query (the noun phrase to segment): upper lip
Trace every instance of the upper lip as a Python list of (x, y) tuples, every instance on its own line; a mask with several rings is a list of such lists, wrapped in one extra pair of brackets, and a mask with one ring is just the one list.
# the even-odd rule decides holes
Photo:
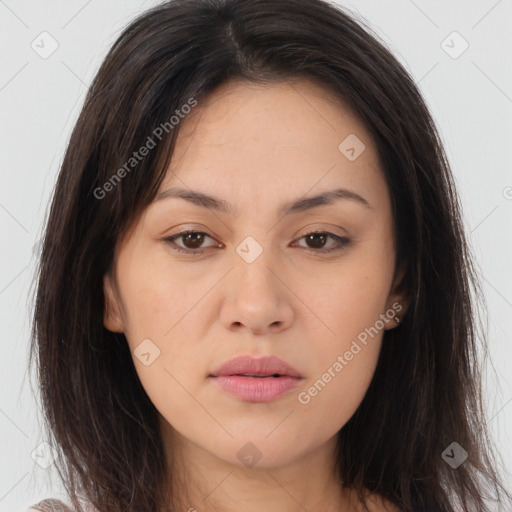
[(242, 375), (269, 376), (277, 374), (281, 376), (289, 376), (299, 378), (303, 376), (293, 367), (278, 357), (274, 356), (265, 356), (256, 358), (248, 355), (244, 355), (233, 358), (225, 362), (215, 371), (210, 376), (216, 377), (219, 376)]

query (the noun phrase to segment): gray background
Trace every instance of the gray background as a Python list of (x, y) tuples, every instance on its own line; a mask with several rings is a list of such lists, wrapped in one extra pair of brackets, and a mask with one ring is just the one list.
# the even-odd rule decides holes
[[(0, 0), (0, 173), (0, 226), (2, 239), (0, 257), (0, 320), (1, 346), (0, 369), (0, 421), (1, 443), (0, 470), (0, 512), (22, 510), (42, 497), (62, 496), (55, 470), (44, 468), (49, 455), (37, 447), (46, 439), (26, 367), (35, 259), (48, 202), (70, 133), (92, 76), (122, 28), (139, 12), (159, 2), (145, 0), (99, 0), (45, 1)], [(340, 2), (365, 18), (414, 77), (430, 107), (444, 140), (463, 206), (465, 224), (477, 261), (489, 312), (489, 354), (486, 402), (491, 430), (504, 464), (503, 471), (509, 483), (512, 466), (512, 348), (512, 170), (511, 166), (512, 134), (512, 0), (450, 1), (402, 0), (366, 1)], [(34, 40), (40, 53), (51, 49), (52, 40), (41, 32), (47, 31), (58, 44), (57, 50), (45, 60), (30, 46)], [(460, 56), (464, 40), (470, 45)], [(455, 30), (462, 38), (451, 35)]]

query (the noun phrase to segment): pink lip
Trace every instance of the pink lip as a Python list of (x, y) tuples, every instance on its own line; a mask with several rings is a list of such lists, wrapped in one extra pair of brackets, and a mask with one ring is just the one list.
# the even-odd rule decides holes
[(276, 399), (296, 387), (303, 379), (302, 375), (294, 368), (280, 358), (273, 356), (267, 356), (256, 358), (249, 356), (240, 356), (226, 362), (217, 370), (210, 375), (220, 386), (223, 390), (246, 401), (253, 402), (267, 402)]

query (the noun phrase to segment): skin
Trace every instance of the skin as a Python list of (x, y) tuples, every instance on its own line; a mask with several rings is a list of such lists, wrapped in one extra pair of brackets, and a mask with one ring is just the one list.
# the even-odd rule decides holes
[[(298, 392), (307, 391), (366, 328), (371, 327), (395, 303), (401, 304), (400, 318), (406, 310), (405, 298), (394, 292), (398, 281), (392, 282), (395, 259), (395, 245), (390, 199), (373, 140), (360, 121), (330, 93), (312, 82), (283, 82), (266, 86), (234, 81), (224, 85), (193, 110), (182, 123), (171, 165), (159, 192), (174, 186), (204, 192), (234, 204), (235, 215), (200, 207), (180, 198), (155, 199), (117, 245), (112, 272), (105, 276), (105, 327), (125, 334), (132, 352), (147, 338), (160, 350), (160, 355), (147, 367), (133, 354), (134, 365), (143, 386), (158, 411), (169, 462), (173, 460), (184, 479), (187, 496), (184, 509), (259, 512), (276, 509), (284, 512), (362, 510), (351, 492), (340, 485), (333, 468), (336, 435), (354, 413), (364, 397), (376, 367), (384, 331), (398, 325), (392, 319), (305, 405), (297, 399)], [(300, 371), (304, 378), (298, 388), (270, 403), (249, 403), (224, 393), (208, 375), (224, 361), (242, 354), (279, 356)], [(342, 187), (364, 196), (372, 208), (344, 199), (300, 213), (277, 216), (281, 203)], [(183, 248), (201, 248), (204, 253), (189, 255), (172, 251), (171, 244), (163, 239), (188, 229), (207, 233), (202, 243), (179, 236), (173, 242)], [(353, 244), (324, 255), (317, 250), (339, 246), (334, 238), (309, 242), (305, 235), (314, 230), (351, 238)], [(251, 235), (264, 251), (251, 264), (240, 257), (235, 248)], [(366, 149), (352, 162), (337, 147), (350, 134), (356, 134)], [(236, 455), (250, 441), (262, 455), (256, 465), (247, 468)], [(395, 510), (375, 495), (367, 502), (372, 511)]]

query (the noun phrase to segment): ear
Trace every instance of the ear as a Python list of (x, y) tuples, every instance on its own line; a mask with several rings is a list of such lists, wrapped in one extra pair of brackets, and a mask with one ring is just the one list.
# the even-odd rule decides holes
[[(396, 327), (402, 323), (403, 319), (406, 314), (410, 304), (410, 295), (405, 288), (405, 284), (403, 279), (405, 275), (405, 266), (403, 266), (398, 273), (393, 284), (391, 293), (390, 294), (386, 305), (386, 309), (394, 312), (393, 318), (390, 319), (387, 323), (386, 330)], [(399, 317), (400, 323), (396, 323), (394, 319), (395, 317)]]
[(116, 296), (111, 276), (107, 273), (104, 277), (104, 287), (103, 285), (105, 302), (104, 313), (104, 327), (110, 331), (123, 333), (125, 331), (123, 319), (119, 302)]

